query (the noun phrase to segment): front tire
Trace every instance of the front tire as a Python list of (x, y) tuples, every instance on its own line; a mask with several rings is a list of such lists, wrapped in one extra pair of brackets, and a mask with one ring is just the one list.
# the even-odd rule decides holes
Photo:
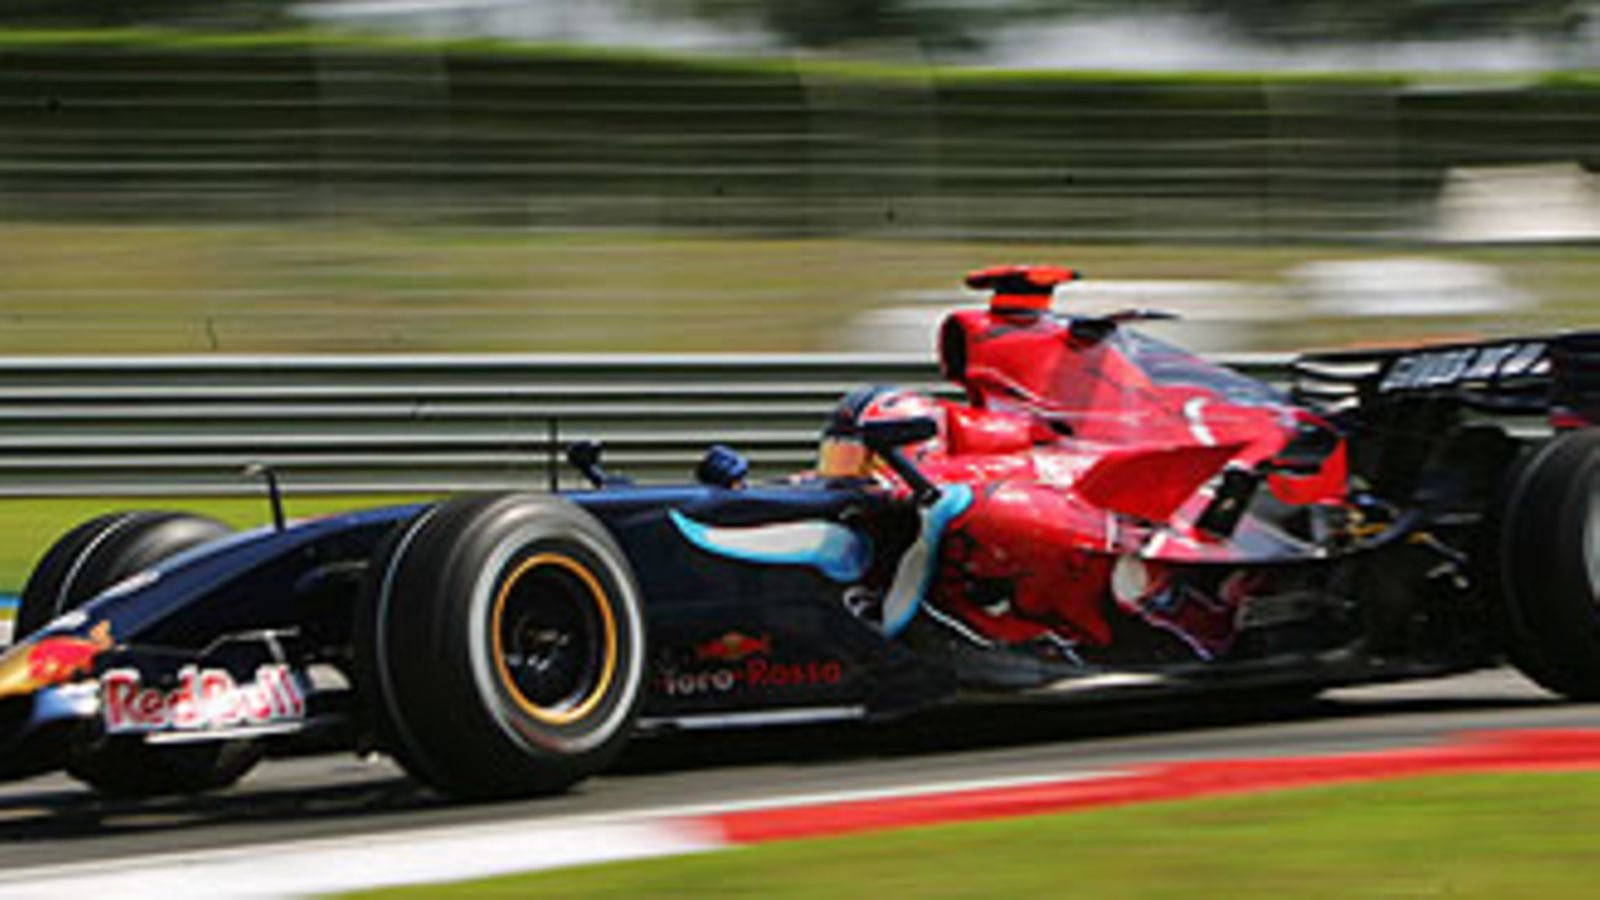
[(14, 640), (25, 637), (114, 584), (179, 553), (229, 534), (231, 529), (216, 520), (184, 513), (157, 511), (125, 511), (101, 516), (80, 524), (57, 540), (36, 565), (22, 592), (14, 626)]
[[(119, 582), (173, 556), (231, 534), (229, 527), (209, 518), (177, 512), (137, 511), (108, 514), (85, 522), (64, 535), (44, 554), (22, 593), (16, 619), (16, 639), (32, 633)], [(200, 792), (225, 787), (241, 779), (259, 760), (262, 753), (256, 744), (244, 741), (223, 741), (182, 746), (151, 746), (136, 738), (93, 734), (69, 747), (66, 771), (104, 794), (131, 796)]]
[(1508, 656), (1531, 679), (1551, 691), (1573, 699), (1600, 699), (1600, 428), (1562, 434), (1537, 448), (1513, 469), (1505, 506), (1500, 541), (1500, 577)]
[(414, 777), (445, 793), (470, 799), (556, 793), (610, 763), (629, 737), (643, 696), (645, 637), (638, 589), (626, 558), (602, 524), (581, 509), (557, 498), (518, 494), (472, 495), (441, 503), (402, 528), (380, 554), (355, 626), (364, 699), (376, 714), (380, 740)]

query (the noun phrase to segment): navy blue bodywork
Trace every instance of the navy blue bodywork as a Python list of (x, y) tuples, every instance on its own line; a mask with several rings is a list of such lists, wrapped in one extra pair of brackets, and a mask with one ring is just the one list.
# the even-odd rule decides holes
[[(852, 612), (848, 595), (870, 580), (884, 580), (884, 567), (914, 527), (915, 514), (875, 489), (815, 482), (794, 486), (735, 489), (708, 486), (616, 487), (561, 495), (601, 520), (625, 551), (643, 596), (651, 656), (642, 721), (662, 725), (687, 719), (806, 710), (819, 716), (877, 715), (905, 711), (954, 692), (954, 678)], [(95, 660), (95, 672), (133, 665), (157, 683), (173, 683), (185, 664), (226, 668), (242, 679), (264, 660), (275, 659), (305, 671), (320, 663), (351, 672), (351, 612), (366, 591), (367, 567), (387, 538), (430, 507), (416, 503), (293, 522), (281, 531), (262, 527), (182, 553), (111, 589), (31, 637), (83, 636), (107, 624), (115, 644)], [(812, 565), (740, 559), (696, 546), (673, 519), (718, 527), (743, 528), (782, 523), (847, 521), (872, 551), (857, 580), (846, 583)], [(0, 702), (0, 727), (13, 736), (13, 750), (80, 720), (83, 709), (49, 691)], [(356, 694), (346, 687), (311, 692), (311, 722), (345, 727)], [(42, 744), (23, 753), (0, 751), (7, 760), (30, 757), (29, 769), (49, 767)]]
[[(1098, 675), (1133, 672), (1164, 689), (1250, 682), (1327, 684), (1438, 673), (1482, 664), (1493, 653), (1477, 620), (1450, 624), (1458, 609), (1423, 609), (1410, 585), (1395, 589), (1396, 598), (1355, 605), (1339, 598), (1398, 584), (1436, 564), (1434, 558), (1393, 539), (1343, 560), (1293, 562), (1261, 568), (1261, 589), (1292, 599), (1313, 588), (1329, 598), (1315, 618), (1264, 633), (1270, 640), (1223, 661), (1168, 658), (1169, 644), (1150, 643), (1151, 629), (1132, 621), (1114, 643), (1118, 660), (990, 647), (966, 640), (929, 610), (901, 634), (884, 625), (883, 599), (902, 557), (920, 532), (918, 507), (869, 483), (815, 480), (756, 487), (614, 485), (560, 495), (599, 519), (625, 553), (641, 592), (649, 652), (641, 726), (669, 727), (894, 715), (969, 691), (1010, 694), (1038, 689), (1054, 696), (1102, 693)], [(425, 504), (376, 509), (256, 529), (181, 554), (108, 590), (27, 639), (86, 638), (107, 628), (112, 644), (94, 659), (93, 675), (133, 666), (154, 686), (177, 684), (184, 666), (222, 668), (242, 681), (265, 662), (290, 666), (306, 687), (308, 714), (298, 732), (329, 735), (336, 743), (361, 745), (365, 715), (353, 645), (354, 612), (370, 592), (371, 566), (389, 540), (431, 507)], [(0, 701), (0, 776), (57, 768), (73, 734), (98, 726), (98, 705), (85, 696), (96, 680), (89, 678)], [(747, 553), (736, 542), (742, 532), (799, 525), (811, 541), (782, 552)], [(1218, 581), (1224, 570), (1199, 566), (1191, 575), (1197, 588)]]
[[(811, 565), (747, 562), (693, 546), (672, 522), (673, 513), (718, 526), (749, 526), (800, 521), (847, 521), (863, 531), (901, 516), (909, 529), (914, 515), (880, 494), (854, 487), (834, 488), (818, 483), (803, 487), (732, 489), (712, 487), (648, 488), (575, 493), (566, 496), (605, 523), (631, 560), (644, 596), (651, 646), (651, 689), (644, 713), (647, 718), (666, 718), (704, 713), (824, 707), (878, 713), (902, 711), (954, 690), (954, 679), (852, 612), (848, 595), (875, 577), (886, 581), (885, 564), (898, 556), (892, 534), (876, 536), (875, 561), (857, 582), (841, 583)], [(761, 647), (747, 656), (722, 640), (732, 634)]]

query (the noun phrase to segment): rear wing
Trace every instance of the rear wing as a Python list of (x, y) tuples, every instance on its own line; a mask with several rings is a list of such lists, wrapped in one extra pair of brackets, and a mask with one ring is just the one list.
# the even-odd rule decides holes
[(1417, 401), (1452, 402), (1473, 410), (1500, 416), (1542, 416), (1558, 429), (1600, 424), (1600, 332), (1577, 333), (1398, 349), (1346, 351), (1303, 355), (1291, 364), (1294, 401), (1333, 414), (1406, 406)]

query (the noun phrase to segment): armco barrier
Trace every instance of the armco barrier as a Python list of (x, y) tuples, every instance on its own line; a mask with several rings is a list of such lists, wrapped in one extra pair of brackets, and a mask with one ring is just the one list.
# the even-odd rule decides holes
[[(578, 478), (559, 458), (568, 442), (585, 438), (605, 443), (607, 466), (646, 482), (687, 478), (707, 443), (725, 442), (751, 457), (759, 477), (808, 465), (823, 418), (843, 393), (861, 384), (886, 383), (943, 391), (933, 363), (924, 356), (830, 355), (656, 355), (644, 356), (244, 356), (15, 358), (0, 361), (0, 496), (107, 494), (243, 493), (260, 489), (240, 473), (252, 461), (277, 467), (287, 490), (300, 492), (443, 491), (502, 486), (549, 487), (553, 465), (560, 486), (577, 486)], [(1275, 380), (1287, 375), (1284, 357), (1240, 356), (1225, 360), (1256, 376)]]

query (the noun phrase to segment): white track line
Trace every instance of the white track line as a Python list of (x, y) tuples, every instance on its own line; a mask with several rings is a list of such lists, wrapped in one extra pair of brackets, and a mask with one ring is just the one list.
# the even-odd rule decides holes
[(594, 814), (482, 824), (472, 824), (184, 852), (11, 871), (0, 876), (0, 895), (9, 898), (83, 897), (97, 891), (124, 900), (200, 897), (239, 900), (303, 896), (378, 887), (447, 882), (572, 866), (714, 850), (727, 846), (722, 837), (703, 817), (724, 813), (1025, 786), (1034, 784), (1110, 777), (1113, 772), (1079, 772), (793, 795), (730, 803), (664, 807), (617, 814)]
[(97, 871), (36, 875), (0, 884), (0, 893), (9, 898), (111, 896), (124, 900), (200, 897), (232, 900), (290, 897), (404, 885), (446, 882), (543, 869), (698, 852), (723, 847), (719, 836), (697, 833), (688, 822), (576, 825), (520, 823), (493, 829), (471, 828), (452, 835), (435, 835), (425, 840), (403, 833), (307, 843), (296, 848), (259, 846), (209, 851), (103, 866)]

